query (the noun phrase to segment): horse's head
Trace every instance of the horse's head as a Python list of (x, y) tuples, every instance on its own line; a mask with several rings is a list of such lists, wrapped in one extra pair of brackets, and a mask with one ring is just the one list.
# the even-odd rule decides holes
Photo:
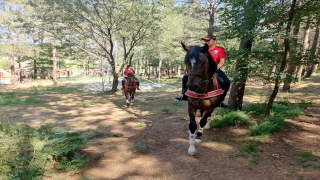
[(210, 67), (217, 67), (214, 63), (215, 66), (212, 66), (213, 61), (209, 60), (206, 51), (202, 48), (204, 47), (196, 46), (188, 46), (181, 42), (181, 44), (184, 49), (187, 53), (185, 57), (184, 63), (185, 63), (188, 75), (189, 73), (187, 86), (190, 90), (195, 91), (197, 90), (200, 84), (207, 80), (211, 78), (216, 69), (211, 70)]

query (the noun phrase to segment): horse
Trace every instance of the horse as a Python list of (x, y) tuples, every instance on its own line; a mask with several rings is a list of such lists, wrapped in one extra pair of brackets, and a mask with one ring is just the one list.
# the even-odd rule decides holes
[(133, 104), (134, 96), (135, 92), (137, 87), (135, 77), (133, 74), (128, 74), (126, 80), (125, 85), (123, 90), (124, 94), (125, 94), (127, 107), (128, 107)]
[[(201, 138), (204, 129), (209, 129), (210, 127), (211, 118), (210, 115), (219, 104), (220, 96), (224, 92), (219, 86), (216, 73), (217, 67), (216, 63), (212, 60), (208, 59), (208, 55), (205, 51), (203, 47), (197, 46), (188, 46), (181, 42), (182, 47), (186, 51), (186, 55), (184, 61), (188, 75), (188, 81), (186, 85), (188, 89), (185, 93), (188, 97), (188, 111), (190, 120), (189, 123), (189, 143), (188, 154), (192, 156), (196, 155), (197, 153), (195, 146), (201, 142)], [(202, 116), (198, 126), (195, 118), (197, 109), (201, 111)]]

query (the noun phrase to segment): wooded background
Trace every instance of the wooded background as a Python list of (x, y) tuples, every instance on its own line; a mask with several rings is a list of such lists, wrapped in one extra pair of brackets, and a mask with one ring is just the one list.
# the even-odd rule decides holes
[[(1, 42), (0, 51), (1, 55), (0, 68), (11, 72), (11, 84), (16, 84), (16, 75), (18, 64), (26, 64), (33, 78), (38, 78), (40, 72), (50, 69), (50, 75), (54, 84), (58, 84), (58, 72), (80, 69), (84, 74), (90, 70), (97, 70), (102, 73), (107, 71), (112, 72), (113, 80), (112, 90), (116, 91), (119, 79), (124, 68), (127, 64), (131, 64), (138, 74), (148, 77), (166, 75), (170, 77), (179, 76), (184, 73), (184, 53), (180, 45), (181, 41), (190, 45), (203, 45), (200, 39), (208, 33), (216, 35), (218, 45), (226, 47), (228, 55), (228, 60), (224, 70), (233, 82), (230, 92), (229, 105), (235, 109), (241, 109), (245, 85), (248, 78), (255, 78), (274, 85), (274, 89), (270, 96), (266, 113), (270, 115), (272, 104), (279, 90), (289, 91), (292, 83), (300, 82), (303, 77), (310, 77), (318, 69), (320, 50), (319, 45), (320, 4), (319, 0), (169, 0), (0, 0), (0, 20)], [(21, 73), (23, 66), (17, 70)]]

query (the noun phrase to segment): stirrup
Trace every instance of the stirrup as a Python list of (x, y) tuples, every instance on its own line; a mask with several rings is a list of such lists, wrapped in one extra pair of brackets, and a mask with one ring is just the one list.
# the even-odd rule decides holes
[(182, 95), (175, 97), (176, 100), (181, 101), (183, 97), (183, 95)]
[(224, 101), (222, 101), (219, 106), (219, 107), (224, 108), (228, 108), (230, 107), (222, 102)]
[(179, 96), (175, 97), (176, 100), (180, 101), (184, 100), (182, 101), (186, 101), (188, 96), (184, 95), (186, 94), (182, 94)]

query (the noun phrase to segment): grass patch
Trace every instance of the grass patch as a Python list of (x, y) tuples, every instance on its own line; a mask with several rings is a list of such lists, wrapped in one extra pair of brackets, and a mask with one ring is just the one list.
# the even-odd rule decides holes
[(287, 128), (287, 124), (284, 119), (285, 118), (279, 117), (268, 117), (265, 121), (259, 124), (256, 124), (250, 127), (250, 135), (257, 136), (257, 135), (262, 136), (268, 136), (285, 128), (286, 126)]
[(45, 101), (41, 100), (34, 98), (30, 97), (24, 98), (20, 98), (16, 93), (10, 92), (3, 92), (1, 93), (0, 94), (0, 105), (8, 105), (25, 104), (40, 104), (44, 102)]
[(133, 119), (133, 117), (127, 117), (125, 118), (121, 118), (119, 122), (120, 122), (120, 124), (124, 125), (125, 124), (129, 121), (132, 121)]
[(90, 106), (95, 104), (95, 102), (91, 100), (85, 100), (81, 102), (80, 105), (83, 106)]
[(34, 86), (31, 88), (31, 92), (34, 94), (71, 94), (71, 93), (73, 94), (78, 91), (78, 89), (73, 87), (72, 88), (67, 86), (62, 86), (54, 87), (56, 86), (48, 87), (37, 87)]
[[(297, 105), (289, 102), (290, 101), (278, 101), (280, 102), (275, 102), (273, 105), (272, 112), (272, 116), (287, 118), (294, 118), (304, 114), (301, 104), (301, 103)], [(253, 116), (256, 117), (262, 118), (265, 117), (266, 110), (267, 108), (267, 104), (265, 103), (257, 103), (255, 104), (250, 104), (244, 105), (242, 110), (248, 114)]]
[[(182, 82), (182, 78), (180, 77), (176, 77), (170, 78), (166, 77), (162, 77), (160, 81), (160, 84), (164, 84), (174, 86), (178, 86), (180, 87)], [(150, 77), (150, 79), (146, 79), (149, 81), (152, 81), (154, 83), (158, 83), (158, 78)], [(141, 81), (144, 81), (146, 81), (144, 80), (141, 77)]]
[(123, 134), (119, 133), (114, 133), (111, 132), (106, 134), (108, 137), (123, 137)]
[(212, 122), (211, 121), (210, 128), (221, 128), (229, 126), (233, 126), (238, 122), (240, 122), (240, 124), (248, 125), (249, 123), (249, 118), (244, 112), (240, 111), (228, 111), (230, 112), (226, 114), (221, 116), (222, 115), (216, 115), (216, 116)]
[(247, 144), (240, 149), (241, 152), (250, 153), (256, 152), (258, 148), (259, 142), (260, 141), (254, 140), (249, 140), (248, 144)]
[(259, 164), (258, 154), (256, 153), (258, 150), (258, 146), (260, 142), (256, 140), (249, 140), (247, 143), (240, 148), (240, 152), (231, 155), (230, 158), (235, 158), (239, 157), (246, 158), (252, 163), (255, 164)]
[(318, 157), (317, 156), (312, 154), (312, 152), (305, 152), (303, 153), (302, 153), (299, 159), (300, 164), (301, 163), (305, 163), (311, 161), (317, 161), (318, 159)]
[(174, 103), (173, 101), (173, 106), (180, 107), (186, 107), (187, 104), (185, 103), (175, 101)]
[[(71, 132), (64, 128), (60, 128), (49, 125), (43, 125), (37, 128), (33, 128), (24, 124), (4, 123), (0, 123), (0, 170), (0, 179), (40, 179), (44, 174), (48, 167), (58, 167), (71, 174), (80, 172), (80, 168), (84, 165), (85, 161), (84, 155), (80, 152), (85, 148), (87, 143), (86, 136), (80, 132)], [(55, 169), (48, 169), (51, 171), (55, 171)]]
[(135, 144), (133, 146), (136, 152), (139, 152), (137, 153), (142, 154), (146, 152), (148, 148), (146, 144), (146, 141), (142, 141), (138, 142)]
[(165, 113), (166, 114), (170, 114), (168, 113), (172, 110), (169, 108), (161, 108), (161, 111)]
[(147, 125), (143, 122), (138, 122), (136, 125), (136, 127), (146, 127)]

